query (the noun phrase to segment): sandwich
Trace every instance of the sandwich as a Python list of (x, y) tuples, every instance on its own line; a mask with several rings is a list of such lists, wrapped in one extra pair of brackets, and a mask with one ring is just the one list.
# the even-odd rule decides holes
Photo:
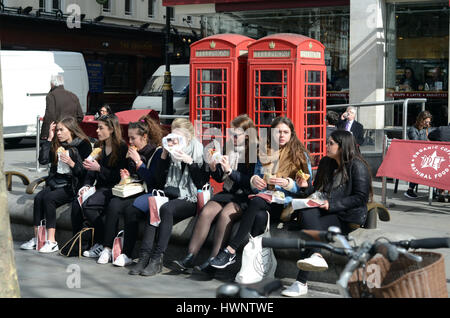
[(88, 157), (89, 159), (93, 161), (97, 159), (99, 156), (102, 150), (102, 148), (94, 148), (91, 153)]
[[(137, 147), (133, 145), (133, 146), (128, 147), (131, 149), (135, 149), (134, 150), (138, 151), (138, 148)], [(127, 151), (126, 158), (129, 158), (128, 152)]]
[(306, 181), (310, 178), (310, 175), (303, 172), (301, 168), (296, 174), (296, 177), (303, 179)]
[(64, 147), (60, 146), (57, 150), (57, 154), (65, 153), (66, 151)]

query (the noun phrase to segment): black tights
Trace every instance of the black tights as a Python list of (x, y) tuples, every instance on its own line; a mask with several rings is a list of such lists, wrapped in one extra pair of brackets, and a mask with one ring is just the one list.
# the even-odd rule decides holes
[(239, 249), (242, 245), (248, 241), (248, 235), (256, 236), (264, 233), (267, 223), (267, 211), (269, 211), (272, 220), (279, 220), (279, 217), (283, 208), (283, 205), (277, 204), (271, 204), (259, 197), (255, 197), (250, 200), (246, 211), (242, 215), (240, 225), (238, 231), (231, 241), (229, 245), (231, 247), (235, 250)]
[(141, 252), (152, 253), (151, 259), (156, 259), (162, 255), (166, 251), (172, 231), (173, 225), (187, 218), (195, 215), (197, 210), (197, 204), (183, 199), (174, 199), (166, 203), (160, 207), (160, 216), (161, 222), (158, 227), (149, 224), (149, 222), (145, 222), (144, 233), (141, 248)]
[(193, 231), (193, 235), (190, 241), (188, 252), (197, 255), (208, 236), (213, 221), (216, 220), (216, 225), (214, 235), (213, 247), (211, 251), (210, 257), (215, 257), (222, 246), (228, 239), (234, 222), (240, 218), (241, 212), (239, 205), (233, 202), (222, 205), (223, 204), (213, 201), (209, 201), (201, 211), (198, 217)]
[[(299, 222), (301, 226), (301, 229), (308, 230), (327, 230), (331, 226), (338, 226), (341, 230), (343, 234), (348, 234), (350, 230), (347, 223), (343, 222), (338, 218), (337, 214), (331, 214), (327, 211), (322, 209), (316, 208), (309, 208), (311, 209), (298, 210), (293, 213), (298, 213)], [(305, 284), (308, 280), (309, 272), (305, 271), (299, 270), (297, 277), (297, 281)], [(308, 249), (300, 253), (300, 259), (304, 259), (309, 257), (315, 253), (320, 253), (320, 249)]]
[(34, 225), (36, 227), (40, 225), (40, 221), (44, 219), (46, 220), (46, 228), (56, 228), (56, 209), (64, 204), (71, 202), (73, 199), (73, 195), (71, 191), (66, 187), (53, 190), (47, 186), (37, 194), (34, 199), (33, 219)]

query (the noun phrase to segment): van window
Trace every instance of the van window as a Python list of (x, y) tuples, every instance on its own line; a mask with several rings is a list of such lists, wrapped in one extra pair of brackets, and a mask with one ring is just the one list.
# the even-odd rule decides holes
[[(162, 96), (164, 80), (164, 76), (152, 76), (148, 81), (145, 86), (140, 96)], [(175, 96), (186, 96), (187, 88), (189, 84), (189, 76), (172, 76), (172, 89)]]

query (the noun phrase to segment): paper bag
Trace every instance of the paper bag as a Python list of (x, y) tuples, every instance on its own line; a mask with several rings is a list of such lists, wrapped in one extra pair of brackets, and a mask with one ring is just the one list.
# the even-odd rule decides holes
[(161, 206), (169, 201), (169, 198), (165, 196), (164, 192), (161, 190), (156, 190), (156, 189), (152, 191), (152, 196), (148, 197), (149, 207), (149, 219), (150, 225), (152, 225), (156, 227), (158, 227), (161, 221), (160, 218), (160, 208)]

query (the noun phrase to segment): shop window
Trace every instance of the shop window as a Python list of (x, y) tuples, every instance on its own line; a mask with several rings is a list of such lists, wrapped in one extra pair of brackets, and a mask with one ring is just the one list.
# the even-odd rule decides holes
[(105, 12), (109, 12), (113, 11), (111, 9), (111, 0), (107, 0), (106, 3), (103, 4), (102, 11)]
[(105, 61), (104, 70), (104, 84), (105, 90), (126, 90), (131, 88), (130, 77), (130, 62), (125, 58), (119, 58), (115, 59), (112, 58)]
[[(386, 73), (386, 99), (427, 98), (426, 108), (433, 114), (433, 126), (448, 125), (448, 97), (449, 15), (448, 2), (438, 1), (426, 5), (422, 4), (387, 4), (387, 50)], [(403, 110), (401, 106), (386, 106), (386, 126), (401, 126), (403, 119)], [(408, 109), (407, 122), (409, 126), (413, 124), (421, 108), (413, 105)]]

